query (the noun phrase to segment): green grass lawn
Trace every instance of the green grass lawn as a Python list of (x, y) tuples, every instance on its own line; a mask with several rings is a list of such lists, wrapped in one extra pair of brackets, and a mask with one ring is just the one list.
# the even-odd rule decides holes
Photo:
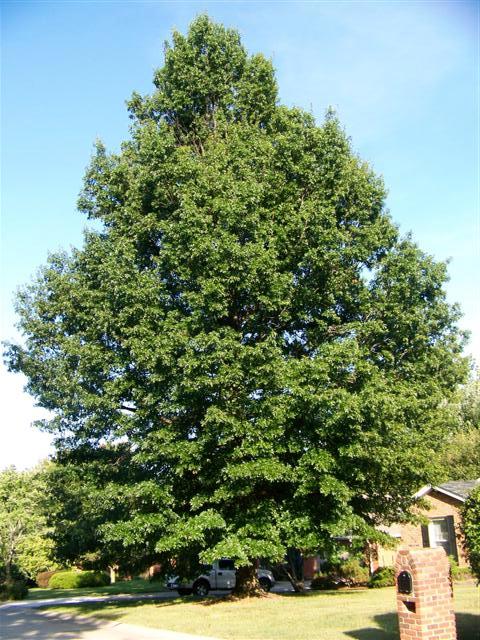
[(107, 595), (128, 594), (137, 594), (157, 592), (165, 590), (162, 582), (151, 582), (141, 579), (136, 579), (129, 581), (120, 581), (112, 585), (104, 587), (87, 587), (72, 589), (58, 589), (30, 588), (28, 593), (27, 600), (36, 600), (56, 598), (83, 596)]
[[(83, 605), (67, 609), (75, 612), (128, 623), (215, 637), (224, 640), (399, 640), (394, 588), (373, 590), (315, 592), (304, 595), (289, 594), (275, 595), (262, 599), (248, 599), (240, 601), (224, 601), (212, 598), (200, 600), (193, 597), (157, 602), (99, 605)], [(480, 624), (479, 589), (472, 584), (460, 583), (455, 585), (455, 607), (457, 616), (458, 640), (478, 640)]]

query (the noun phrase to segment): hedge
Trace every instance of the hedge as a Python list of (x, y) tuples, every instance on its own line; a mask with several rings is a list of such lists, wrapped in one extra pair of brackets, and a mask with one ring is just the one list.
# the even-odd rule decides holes
[(69, 589), (87, 587), (98, 587), (110, 585), (110, 579), (108, 575), (99, 571), (62, 571), (54, 574), (49, 580), (48, 587), (52, 589)]
[(49, 586), (49, 582), (52, 576), (61, 571), (62, 570), (54, 570), (50, 571), (43, 571), (37, 574), (35, 580), (38, 587), (42, 588), (46, 588)]
[(369, 588), (380, 588), (394, 586), (395, 584), (395, 572), (394, 567), (387, 566), (383, 567), (379, 567), (377, 570), (375, 570), (370, 579), (368, 584)]

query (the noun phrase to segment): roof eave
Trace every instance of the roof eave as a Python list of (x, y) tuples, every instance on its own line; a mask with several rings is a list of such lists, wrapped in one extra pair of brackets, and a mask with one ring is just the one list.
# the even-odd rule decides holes
[(432, 491), (438, 492), (448, 496), (460, 502), (464, 503), (466, 500), (466, 498), (455, 493), (438, 486), (426, 485), (421, 488), (418, 492), (414, 494), (413, 498), (420, 498), (426, 495)]

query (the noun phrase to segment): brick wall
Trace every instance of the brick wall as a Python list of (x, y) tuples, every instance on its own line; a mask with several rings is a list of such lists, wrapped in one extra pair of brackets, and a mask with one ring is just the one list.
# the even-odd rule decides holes
[[(461, 503), (457, 500), (438, 492), (433, 491), (424, 498), (429, 503), (430, 509), (422, 512), (426, 517), (430, 519), (438, 517), (453, 516), (456, 538), (456, 542), (459, 566), (469, 566), (464, 553), (459, 526), (461, 521), (460, 511)], [(401, 547), (416, 548), (422, 548), (423, 546), (421, 527), (412, 525), (404, 525), (400, 527), (401, 543)]]
[(397, 581), (400, 573), (406, 571), (411, 575), (413, 588), (411, 593), (399, 593), (397, 584), (397, 607), (401, 640), (457, 640), (456, 627), (453, 606), (453, 596), (449, 570), (449, 563), (444, 550), (440, 548), (428, 549), (400, 550), (397, 556), (395, 564), (395, 572)]
[[(463, 547), (459, 527), (461, 519), (459, 510), (462, 503), (439, 492), (433, 491), (424, 498), (431, 508), (428, 510), (421, 510), (421, 513), (429, 519), (440, 517), (451, 516), (453, 517), (456, 539), (459, 566), (468, 566)], [(406, 525), (394, 525), (388, 528), (388, 532), (398, 538), (398, 544), (396, 550), (393, 551), (388, 549), (378, 548), (376, 552), (376, 556), (375, 567), (392, 565), (397, 550), (406, 548), (411, 549), (419, 549), (423, 548), (422, 530), (420, 525), (404, 524)]]

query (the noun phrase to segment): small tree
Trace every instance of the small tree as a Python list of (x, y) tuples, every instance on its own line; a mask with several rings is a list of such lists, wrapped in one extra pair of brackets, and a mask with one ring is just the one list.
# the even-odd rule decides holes
[(133, 520), (140, 504), (142, 515), (146, 520), (149, 507), (154, 518), (163, 507), (164, 492), (150, 480), (145, 478), (145, 472), (135, 463), (126, 445), (108, 446), (99, 447), (94, 455), (89, 455), (87, 459), (81, 459), (77, 456), (73, 462), (65, 452), (59, 454), (57, 461), (49, 467), (45, 480), (48, 496), (47, 518), (51, 529), (50, 536), (54, 545), (56, 558), (64, 564), (80, 566), (85, 569), (109, 570), (112, 583), (119, 571), (128, 574), (145, 568), (146, 564), (155, 560), (158, 556), (154, 550), (156, 539), (149, 540), (145, 527), (140, 545), (130, 535), (121, 540), (112, 540), (108, 533), (110, 527), (115, 523)]
[(465, 549), (472, 571), (480, 583), (480, 487), (478, 487), (471, 492), (464, 505), (462, 511), (462, 518), (461, 529), (464, 540)]
[(47, 525), (47, 520), (45, 512), (45, 494), (44, 473), (43, 469), (21, 472), (12, 467), (0, 472), (0, 567), (3, 571), (6, 581), (10, 582), (15, 572), (33, 579), (38, 572), (57, 567), (54, 558), (54, 547), (49, 535), (50, 531)]

